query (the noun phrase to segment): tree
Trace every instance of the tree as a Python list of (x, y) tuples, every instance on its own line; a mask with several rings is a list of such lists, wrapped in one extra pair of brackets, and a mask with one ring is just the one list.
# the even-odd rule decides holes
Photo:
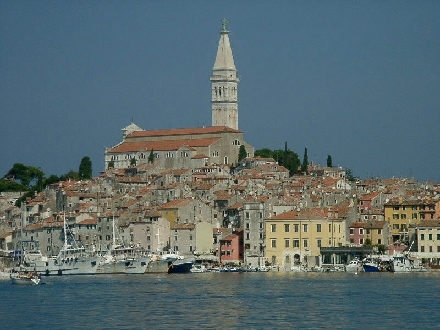
[(239, 149), (238, 158), (238, 162), (240, 162), (247, 157), (247, 152), (244, 145), (241, 145)]
[(307, 174), (308, 174), (308, 167), (309, 163), (308, 162), (308, 158), (307, 147), (305, 147), (304, 155), (302, 164), (301, 165), (301, 172)]
[(151, 150), (148, 158), (148, 163), (149, 163), (153, 164), (154, 162), (154, 158), (155, 160), (154, 156), (154, 152), (155, 151)]
[(86, 156), (82, 158), (79, 168), (78, 175), (79, 175), (79, 179), (91, 179), (92, 177), (92, 163), (89, 157), (87, 156)]
[(113, 168), (114, 168), (114, 162), (112, 159), (108, 164), (108, 169)]
[(347, 179), (351, 182), (357, 181), (356, 180), (356, 179), (353, 175), (353, 173), (351, 169), (347, 168), (345, 171), (345, 173), (346, 179)]
[(254, 154), (256, 157), (267, 158), (272, 158), (273, 156), (273, 151), (267, 148), (262, 148), (264, 149), (256, 150)]
[(13, 166), (4, 177), (4, 178), (9, 180), (18, 182), (25, 186), (30, 187), (34, 182), (37, 186), (41, 187), (43, 182), (44, 174), (41, 169), (31, 166), (27, 166), (23, 164), (19, 163), (15, 163)]
[(287, 148), (287, 142), (286, 142), (283, 150), (271, 150), (267, 148), (255, 151), (255, 156), (266, 158), (272, 158), (277, 161), (279, 165), (283, 166), (289, 170), (289, 175), (291, 176), (297, 173), (299, 167), (301, 163), (297, 154)]
[(132, 166), (136, 166), (137, 162), (136, 158), (134, 157), (133, 156), (130, 160), (130, 165)]
[(331, 155), (328, 155), (327, 158), (327, 167), (330, 167), (331, 169), (332, 165), (332, 159)]
[(79, 180), (79, 174), (76, 172), (72, 170), (71, 169), (68, 173), (61, 175), (60, 180), (61, 181), (75, 180)]

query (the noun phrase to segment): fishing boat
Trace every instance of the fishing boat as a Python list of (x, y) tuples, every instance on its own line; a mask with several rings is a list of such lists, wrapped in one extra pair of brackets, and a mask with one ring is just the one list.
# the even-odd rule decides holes
[[(147, 266), (150, 261), (151, 257), (148, 256), (147, 253), (138, 248), (130, 246), (125, 246), (117, 233), (115, 226), (115, 220), (113, 216), (113, 240), (110, 248), (103, 256), (98, 266), (97, 274), (141, 274), (145, 273)], [(116, 241), (120, 241), (120, 243)]]
[(357, 273), (363, 271), (364, 271), (363, 266), (363, 264), (361, 260), (357, 258), (351, 260), (348, 265), (345, 266), (346, 273), (347, 272), (353, 273)]
[(76, 241), (72, 230), (67, 226), (65, 216), (63, 217), (64, 239), (64, 243), (58, 254), (55, 258), (52, 258), (53, 264), (51, 263), (49, 273), (56, 272), (57, 275), (92, 275), (96, 273), (98, 266), (99, 258), (91, 255), (80, 242)]
[(184, 258), (182, 259), (176, 259), (168, 268), (168, 272), (169, 274), (174, 273), (190, 273), (194, 263), (194, 261), (190, 259)]
[(394, 272), (393, 262), (392, 258), (390, 258), (386, 256), (372, 256), (365, 258), (362, 260), (363, 268), (365, 272)]
[(412, 258), (407, 254), (397, 253), (392, 256), (394, 271), (399, 273), (402, 272), (426, 272), (427, 268), (423, 267), (418, 259), (414, 259)]
[(37, 273), (36, 271), (31, 271), (23, 270), (21, 271), (14, 271), (10, 273), (10, 278), (12, 282), (12, 284), (29, 285), (37, 285), (41, 283), (41, 278)]

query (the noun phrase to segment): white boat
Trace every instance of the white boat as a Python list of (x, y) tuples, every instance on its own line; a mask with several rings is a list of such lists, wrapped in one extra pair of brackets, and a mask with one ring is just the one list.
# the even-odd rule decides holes
[(198, 264), (194, 264), (190, 270), (191, 273), (202, 273), (207, 272), (207, 271), (206, 267), (202, 264), (196, 263)]
[(423, 272), (427, 271), (427, 269), (421, 265), (419, 260), (410, 258), (409, 255), (405, 254), (397, 253), (399, 254), (394, 254), (392, 257), (394, 269), (394, 272)]
[(118, 244), (116, 241), (116, 232), (114, 218), (113, 219), (113, 241), (110, 248), (103, 256), (98, 266), (97, 274), (144, 274), (151, 259), (145, 252), (133, 247), (127, 247), (122, 244)]
[(36, 285), (40, 284), (41, 280), (41, 278), (37, 273), (36, 271), (31, 271), (24, 270), (20, 271), (14, 271), (10, 273), (10, 278), (12, 282), (12, 284), (27, 285)]
[(362, 271), (364, 271), (362, 261), (357, 258), (351, 260), (348, 265), (345, 266), (346, 273), (347, 272), (354, 273), (358, 273)]
[(96, 273), (98, 267), (99, 259), (93, 256), (86, 250), (84, 246), (75, 240), (72, 232), (67, 225), (64, 216), (64, 244), (59, 253), (55, 258), (50, 259), (49, 266), (49, 274), (56, 272), (57, 275), (92, 275)]

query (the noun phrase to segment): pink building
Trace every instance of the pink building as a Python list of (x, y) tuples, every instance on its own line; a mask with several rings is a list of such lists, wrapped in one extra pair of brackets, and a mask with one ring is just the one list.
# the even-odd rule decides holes
[(243, 243), (243, 229), (238, 229), (237, 231), (227, 236), (220, 240), (219, 259), (222, 264), (231, 263), (238, 264), (244, 262)]
[(366, 223), (362, 222), (354, 222), (350, 224), (349, 229), (349, 240), (350, 244), (359, 245), (363, 245), (365, 240), (365, 227)]

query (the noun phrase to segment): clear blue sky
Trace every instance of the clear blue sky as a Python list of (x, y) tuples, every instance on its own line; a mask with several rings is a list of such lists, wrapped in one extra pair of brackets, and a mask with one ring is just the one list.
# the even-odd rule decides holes
[(239, 76), (239, 129), (245, 132), (245, 139), (257, 148), (284, 149), (284, 142), (302, 158), (306, 147), (311, 161), (325, 166), (329, 153), (335, 165), (350, 168), (357, 177), (413, 177), (419, 181), (431, 180), (440, 182), (440, 1), (0, 1), (0, 102), (1, 122), (0, 177), (17, 162), (39, 167), (48, 175), (77, 171), (82, 157), (91, 157), (95, 176), (102, 170), (104, 149), (122, 141), (121, 129), (133, 121), (144, 129), (211, 126), (211, 85), (209, 80), (217, 49), (222, 18), (229, 20), (230, 39)]

